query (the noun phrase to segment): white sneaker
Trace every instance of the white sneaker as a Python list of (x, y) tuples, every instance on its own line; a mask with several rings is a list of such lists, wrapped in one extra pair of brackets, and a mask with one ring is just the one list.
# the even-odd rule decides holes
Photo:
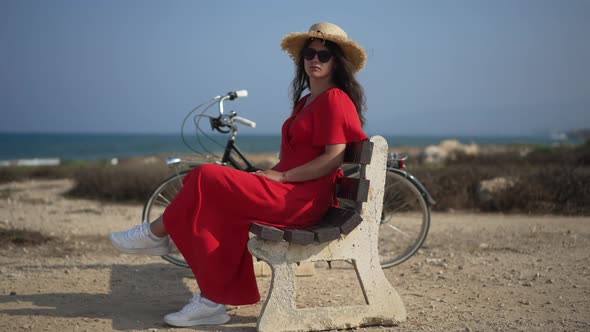
[(193, 298), (190, 300), (189, 304), (185, 305), (179, 312), (172, 313), (165, 316), (164, 320), (167, 324), (178, 327), (186, 327), (200, 325), (219, 325), (227, 323), (230, 319), (230, 315), (227, 315), (225, 306), (221, 304), (217, 304), (203, 298), (202, 298), (200, 294), (194, 294)]
[(120, 251), (131, 254), (142, 254), (162, 256), (168, 254), (170, 251), (170, 241), (169, 236), (157, 239), (152, 234), (150, 237), (149, 223), (143, 223), (126, 231), (124, 231), (111, 233), (110, 238), (113, 246)]

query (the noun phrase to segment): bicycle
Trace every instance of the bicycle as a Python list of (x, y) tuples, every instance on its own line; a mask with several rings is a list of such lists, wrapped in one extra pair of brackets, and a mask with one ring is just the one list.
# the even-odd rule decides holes
[[(386, 268), (400, 264), (415, 254), (427, 237), (430, 224), (430, 206), (436, 203), (418, 179), (405, 170), (405, 161), (408, 157), (397, 153), (388, 155), (386, 180), (383, 210), (379, 233), (379, 249), (382, 268)], [(218, 96), (198, 106), (188, 114), (183, 122), (183, 128), (188, 118), (200, 108), (207, 105), (201, 113), (194, 116), (193, 121), (198, 131), (202, 131), (199, 124), (202, 117), (208, 117), (212, 130), (229, 135), (223, 151), (222, 157), (213, 162), (249, 172), (259, 170), (241, 151), (236, 144), (238, 130), (237, 123), (254, 128), (256, 123), (248, 119), (238, 116), (235, 110), (228, 114), (224, 113), (224, 101), (248, 96), (246, 90), (228, 92), (225, 96)], [(193, 168), (204, 163), (173, 157), (166, 159), (166, 163), (169, 167), (174, 168), (175, 174), (162, 181), (152, 193), (144, 205), (141, 222), (146, 223), (160, 216), (175, 196), (182, 186), (182, 179)], [(161, 257), (178, 266), (189, 267), (179, 251), (174, 247), (172, 253)], [(358, 172), (358, 167), (343, 168), (345, 176), (355, 176)], [(206, 111), (217, 103), (219, 115), (215, 116), (205, 115)], [(347, 207), (347, 202), (343, 201), (342, 206)], [(183, 141), (190, 148), (183, 135)]]

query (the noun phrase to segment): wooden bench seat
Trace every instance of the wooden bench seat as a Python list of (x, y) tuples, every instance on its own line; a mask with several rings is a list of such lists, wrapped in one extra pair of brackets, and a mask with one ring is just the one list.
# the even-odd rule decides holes
[(331, 207), (322, 220), (318, 222), (315, 226), (303, 229), (283, 229), (271, 226), (259, 224), (253, 224), (250, 228), (250, 232), (265, 240), (272, 241), (285, 241), (300, 244), (322, 243), (332, 241), (341, 237), (341, 234), (347, 235), (357, 226), (361, 223), (362, 217), (356, 211), (343, 208)]

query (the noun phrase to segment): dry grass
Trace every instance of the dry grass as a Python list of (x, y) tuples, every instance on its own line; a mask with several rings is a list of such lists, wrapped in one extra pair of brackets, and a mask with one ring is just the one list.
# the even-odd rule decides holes
[(33, 246), (43, 244), (53, 239), (52, 238), (44, 235), (39, 232), (27, 230), (13, 229), (4, 229), (0, 228), (0, 246), (6, 246), (10, 244), (20, 246)]

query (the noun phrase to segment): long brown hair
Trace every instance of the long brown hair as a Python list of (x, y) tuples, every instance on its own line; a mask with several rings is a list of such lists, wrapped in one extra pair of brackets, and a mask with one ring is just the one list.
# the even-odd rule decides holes
[[(364, 126), (365, 122), (364, 113), (366, 109), (364, 89), (356, 79), (350, 63), (344, 56), (342, 51), (339, 45), (328, 40), (324, 40), (324, 44), (332, 54), (335, 61), (335, 65), (332, 74), (332, 81), (336, 86), (347, 94), (354, 104), (362, 126)], [(298, 103), (304, 90), (309, 88), (309, 77), (305, 71), (304, 64), (304, 60), (301, 54), (296, 67), (296, 73), (291, 85), (291, 89), (290, 93), (292, 98), (294, 110)], [(304, 45), (300, 53), (315, 39), (311, 37)]]

